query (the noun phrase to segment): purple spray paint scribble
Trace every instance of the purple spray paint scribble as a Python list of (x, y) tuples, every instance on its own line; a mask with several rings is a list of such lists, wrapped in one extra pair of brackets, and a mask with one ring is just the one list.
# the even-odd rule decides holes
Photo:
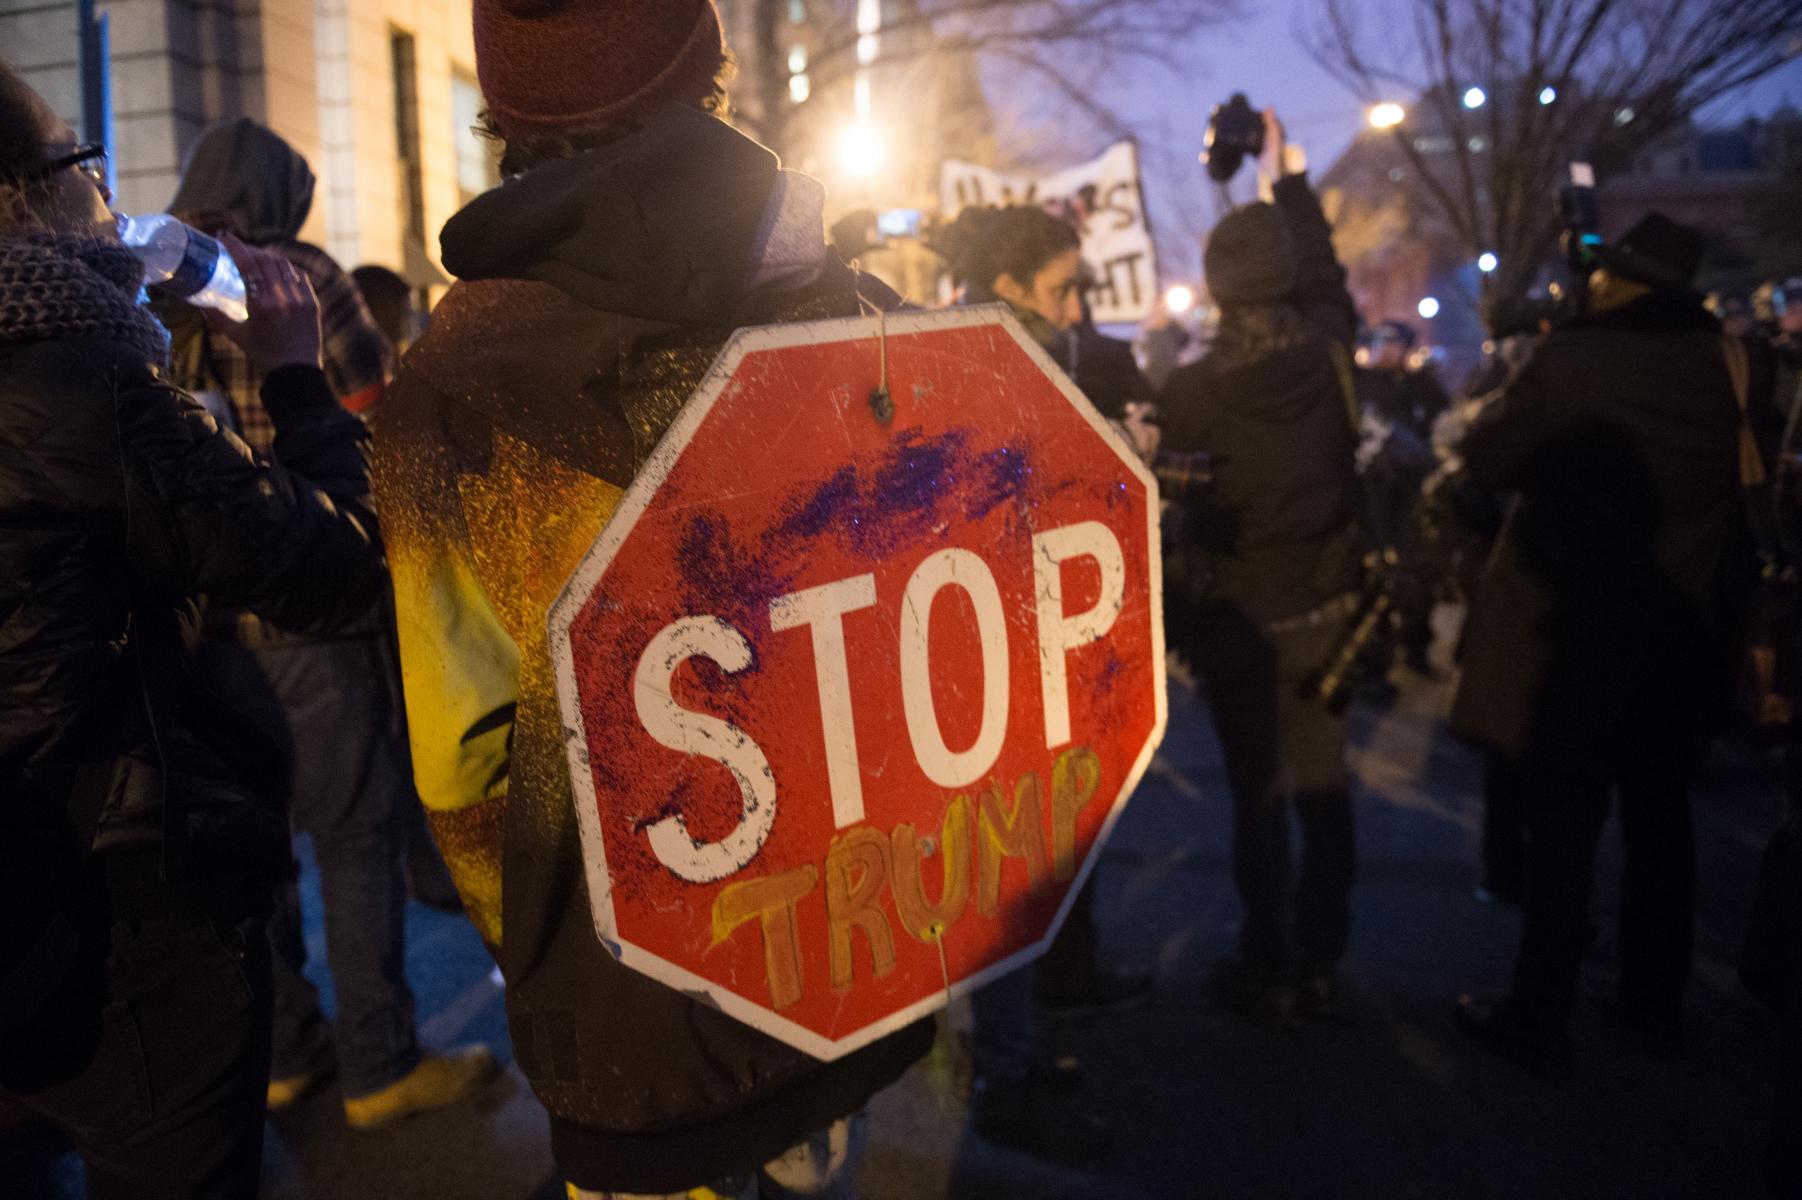
[(981, 520), (1003, 504), (1024, 499), (1033, 477), (1029, 451), (1025, 447), (1009, 446), (978, 455), (969, 451), (970, 430), (956, 429), (928, 437), (916, 428), (898, 432), (891, 446), (874, 462), (856, 462), (841, 468), (811, 492), (803, 496), (765, 536), (767, 546), (791, 545), (835, 531), (853, 553), (870, 561), (885, 558), (903, 546), (954, 520), (961, 522)]

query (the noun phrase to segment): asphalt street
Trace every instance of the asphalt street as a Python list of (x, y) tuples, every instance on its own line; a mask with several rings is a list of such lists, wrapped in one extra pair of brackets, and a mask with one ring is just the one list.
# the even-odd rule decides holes
[[(1765, 1134), (1773, 1027), (1738, 985), (1733, 968), (1760, 851), (1780, 809), (1775, 764), (1731, 747), (1717, 751), (1696, 808), (1702, 877), (1697, 969), (1682, 1057), (1651, 1060), (1600, 1011), (1611, 982), (1617, 838), (1607, 835), (1572, 1079), (1545, 1083), (1464, 1044), (1450, 1021), (1455, 994), (1504, 986), (1517, 930), (1517, 914), (1473, 899), (1480, 813), (1480, 763), (1442, 732), (1448, 685), (1410, 678), (1392, 710), (1358, 713), (1353, 727), (1360, 865), (1343, 1018), (1283, 1032), (1251, 1028), (1212, 1007), (1202, 985), (1211, 962), (1231, 948), (1237, 919), (1229, 862), (1230, 816), (1218, 754), (1203, 711), (1185, 682), (1172, 680), (1171, 727), (1162, 752), (1119, 825), (1099, 868), (1098, 918), (1111, 954), (1153, 967), (1157, 986), (1149, 1004), (1125, 1013), (1051, 1027), (1048, 1036), (1087, 1065), (1086, 1100), (1114, 1123), (1117, 1145), (1109, 1162), (1081, 1173), (984, 1144), (965, 1124), (967, 1002), (945, 1014), (936, 1051), (872, 1106), (860, 1194), (870, 1200), (1013, 1197), (1756, 1197), (1755, 1156)], [(263, 1200), (551, 1200), (561, 1196), (539, 1107), (512, 1066), (475, 1102), (367, 1135), (345, 1129), (335, 1088), (270, 1121)], [(408, 962), (424, 1041), (434, 1045), (487, 1041), (510, 1063), (500, 989), (481, 944), (462, 919), (412, 906)], [(61, 1199), (81, 1196), (80, 1165), (50, 1140), (16, 1136), (0, 1146), (0, 1197)], [(309, 867), (306, 896), (313, 966), (326, 987), (316, 886)]]

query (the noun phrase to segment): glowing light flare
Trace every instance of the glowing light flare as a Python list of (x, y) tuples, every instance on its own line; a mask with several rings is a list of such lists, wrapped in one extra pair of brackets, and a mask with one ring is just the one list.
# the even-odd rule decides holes
[(1538, 95), (1538, 101), (1540, 105), (1545, 106), (1549, 105), (1556, 101), (1558, 94), (1555, 88), (1549, 85), (1541, 89)]
[(1417, 306), (1417, 311), (1421, 318), (1431, 320), (1439, 314), (1441, 307), (1440, 302), (1434, 297), (1428, 296), (1420, 300)]
[(1477, 257), (1477, 268), (1483, 273), (1487, 274), (1495, 272), (1499, 265), (1499, 260), (1494, 253), (1486, 252)]
[(855, 124), (844, 129), (839, 136), (836, 146), (840, 165), (846, 174), (857, 177), (870, 177), (879, 170), (885, 157), (885, 148), (879, 134), (868, 124)]
[(1400, 125), (1406, 118), (1406, 111), (1401, 104), (1390, 102), (1384, 102), (1372, 106), (1368, 113), (1368, 122), (1371, 127), (1377, 129), (1388, 129)]
[(1197, 296), (1191, 287), (1181, 284), (1170, 287), (1165, 295), (1165, 306), (1169, 313), (1176, 316), (1186, 314), (1194, 308)]
[(1480, 87), (1473, 86), (1465, 91), (1462, 98), (1463, 106), (1468, 109), (1479, 109), (1486, 103), (1488, 98), (1486, 92)]

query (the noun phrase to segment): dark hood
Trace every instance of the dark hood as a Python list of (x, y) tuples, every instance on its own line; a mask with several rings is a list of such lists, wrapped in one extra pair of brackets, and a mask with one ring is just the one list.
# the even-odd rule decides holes
[(229, 218), (231, 227), (248, 242), (257, 244), (296, 239), (311, 209), (316, 177), (303, 159), (282, 137), (249, 118), (237, 118), (211, 126), (193, 147), (169, 211), (178, 214), (217, 214)]
[(718, 120), (692, 107), (672, 103), (657, 111), (641, 129), (609, 145), (535, 167), (471, 202), (445, 226), (441, 239), (444, 267), (462, 280), (520, 279), (547, 283), (590, 308), (625, 316), (690, 325), (719, 321), (737, 307), (751, 283), (780, 171), (775, 155)]

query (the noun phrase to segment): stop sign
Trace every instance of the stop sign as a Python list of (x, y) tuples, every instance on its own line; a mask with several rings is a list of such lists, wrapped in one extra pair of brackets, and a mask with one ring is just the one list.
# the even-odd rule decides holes
[(822, 1059), (843, 1055), (1036, 955), (1047, 945), (1161, 737), (1166, 721), (1156, 485), (1127, 447), (1009, 315), (990, 308), (741, 330), (674, 422), (552, 609), (549, 628), (597, 934), (622, 962)]

